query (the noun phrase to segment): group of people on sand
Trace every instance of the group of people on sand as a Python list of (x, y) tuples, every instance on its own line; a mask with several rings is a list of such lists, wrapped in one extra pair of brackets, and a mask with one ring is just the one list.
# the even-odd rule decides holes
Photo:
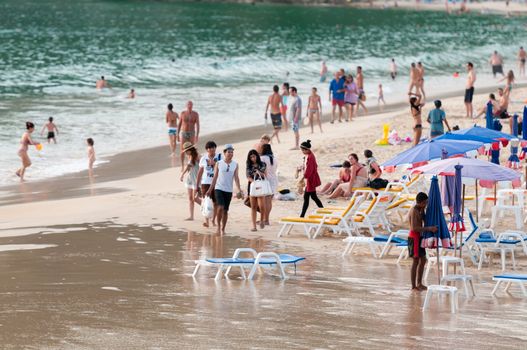
[[(338, 122), (349, 121), (353, 121), (354, 116), (359, 114), (359, 108), (362, 108), (367, 115), (368, 111), (364, 103), (366, 100), (366, 95), (364, 89), (364, 77), (362, 67), (357, 66), (355, 78), (351, 72), (346, 73), (343, 68), (334, 73), (334, 78), (329, 85), (329, 100), (332, 105), (332, 110), (330, 123), (333, 124), (337, 119)], [(382, 84), (379, 87), (379, 96), (384, 101), (382, 90)], [(338, 109), (338, 120), (336, 115), (337, 107)], [(344, 118), (344, 109), (346, 114)]]
[(200, 122), (199, 113), (193, 110), (193, 101), (188, 101), (186, 105), (186, 109), (179, 114), (173, 110), (174, 108), (172, 103), (167, 104), (167, 110), (165, 114), (165, 120), (167, 127), (171, 156), (175, 158), (176, 154), (177, 142), (180, 142), (182, 149), (180, 156), (182, 170), (184, 167), (184, 161), (185, 155), (184, 148), (184, 144), (188, 142), (195, 145), (199, 140), (200, 126)]

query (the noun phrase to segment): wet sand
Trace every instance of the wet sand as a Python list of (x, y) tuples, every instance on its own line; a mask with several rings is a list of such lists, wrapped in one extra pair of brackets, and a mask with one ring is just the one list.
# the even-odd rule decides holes
[(297, 274), (283, 282), (271, 271), (251, 282), (239, 279), (235, 271), (231, 280), (213, 281), (214, 272), (203, 268), (195, 281), (192, 277), (193, 260), (209, 256), (229, 256), (236, 247), (252, 247), (258, 250), (277, 250), (276, 245), (266, 240), (216, 236), (170, 231), (158, 223), (149, 227), (117, 225), (110, 221), (85, 225), (42, 228), (42, 233), (0, 239), (0, 250), (4, 244), (47, 244), (52, 246), (40, 249), (3, 252), (0, 256), (2, 264), (0, 292), (3, 298), (0, 320), (0, 341), (3, 349), (175, 349), (249, 349), (344, 349), (382, 348), (387, 349), (478, 349), (485, 348), (520, 349), (527, 340), (524, 330), (526, 302), (513, 287), (511, 295), (490, 298), (489, 273), (475, 273), (477, 297), (468, 299), (460, 295), (461, 313), (451, 315), (446, 300), (433, 300), (431, 310), (424, 315), (420, 310), (425, 294), (410, 292), (407, 285), (408, 265), (397, 266), (393, 261), (377, 260), (362, 253), (345, 258), (283, 243), (279, 250), (304, 256), (308, 259), (299, 264)]

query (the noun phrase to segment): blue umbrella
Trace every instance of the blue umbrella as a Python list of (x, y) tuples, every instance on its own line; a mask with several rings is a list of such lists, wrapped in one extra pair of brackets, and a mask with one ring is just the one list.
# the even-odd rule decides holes
[(481, 142), (486, 144), (490, 144), (496, 141), (495, 139), (480, 136), (474, 135), (460, 134), (456, 134), (449, 132), (446, 133), (434, 139), (437, 140), (457, 140), (472, 141)]
[(463, 135), (470, 135), (482, 137), (490, 139), (499, 140), (509, 140), (514, 138), (514, 135), (507, 134), (502, 132), (487, 128), (479, 127), (481, 126), (474, 125), (473, 127), (459, 130), (451, 132), (452, 134)]
[(462, 179), (461, 170), (463, 166), (458, 164), (454, 166), (455, 170), (455, 175), (454, 179), (455, 183), (454, 188), (454, 202), (451, 223), (451, 228), (457, 232), (463, 231), (465, 230), (463, 221), (462, 212), (462, 208), (461, 204), (462, 200)]
[(513, 136), (518, 137), (518, 115), (515, 113), (513, 116), (512, 134)]
[(428, 206), (425, 215), (425, 226), (434, 226), (438, 228), (437, 233), (428, 232), (424, 232), (422, 236), (422, 247), (427, 248), (438, 248), (440, 244), (444, 248), (451, 247), (451, 236), (444, 216), (441, 202), (441, 198), (437, 176), (432, 176), (431, 186), (429, 192)]
[(397, 166), (407, 164), (412, 164), (419, 163), (441, 158), (443, 150), (447, 152), (449, 156), (462, 155), (468, 152), (476, 150), (485, 145), (483, 143), (474, 141), (448, 140), (439, 140), (434, 139), (430, 140), (426, 140), (415, 146), (399, 154), (393, 158), (382, 164), (384, 167), (389, 166)]
[(486, 117), (485, 115), (486, 121), (486, 128), (492, 130), (494, 129), (493, 120), (493, 110), (492, 112), (493, 107), (491, 102), (489, 101), (487, 104), (486, 113)]

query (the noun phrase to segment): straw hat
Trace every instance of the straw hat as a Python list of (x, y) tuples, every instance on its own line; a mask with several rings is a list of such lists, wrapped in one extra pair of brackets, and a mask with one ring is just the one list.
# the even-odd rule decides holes
[(187, 151), (193, 149), (191, 148), (195, 148), (195, 145), (190, 142), (189, 143), (188, 141), (184, 143), (182, 149), (181, 153), (185, 153)]

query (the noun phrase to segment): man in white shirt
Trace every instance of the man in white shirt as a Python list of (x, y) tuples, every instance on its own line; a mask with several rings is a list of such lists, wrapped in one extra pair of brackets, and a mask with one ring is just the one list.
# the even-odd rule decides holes
[[(214, 175), (214, 170), (216, 162), (222, 159), (222, 153), (216, 153), (217, 146), (214, 141), (208, 141), (205, 146), (206, 152), (201, 158), (199, 162), (199, 169), (197, 177), (197, 183), (198, 189), (200, 189), (203, 196), (206, 194), (211, 186)], [(210, 197), (214, 204), (214, 213), (212, 219), (212, 223), (215, 227), (215, 221), (217, 213), (216, 198), (215, 200), (214, 192), (213, 190)], [(205, 217), (205, 221), (203, 224), (204, 227), (209, 227), (209, 219)]]
[(299, 124), (301, 119), (302, 107), (302, 102), (300, 98), (297, 93), (297, 88), (293, 86), (290, 89), (290, 95), (288, 99), (288, 106), (287, 110), (289, 114), (289, 119), (292, 126), (293, 131), (295, 135), (295, 147), (291, 150), (296, 150), (300, 149), (299, 146), (299, 138), (300, 140), (299, 131)]

